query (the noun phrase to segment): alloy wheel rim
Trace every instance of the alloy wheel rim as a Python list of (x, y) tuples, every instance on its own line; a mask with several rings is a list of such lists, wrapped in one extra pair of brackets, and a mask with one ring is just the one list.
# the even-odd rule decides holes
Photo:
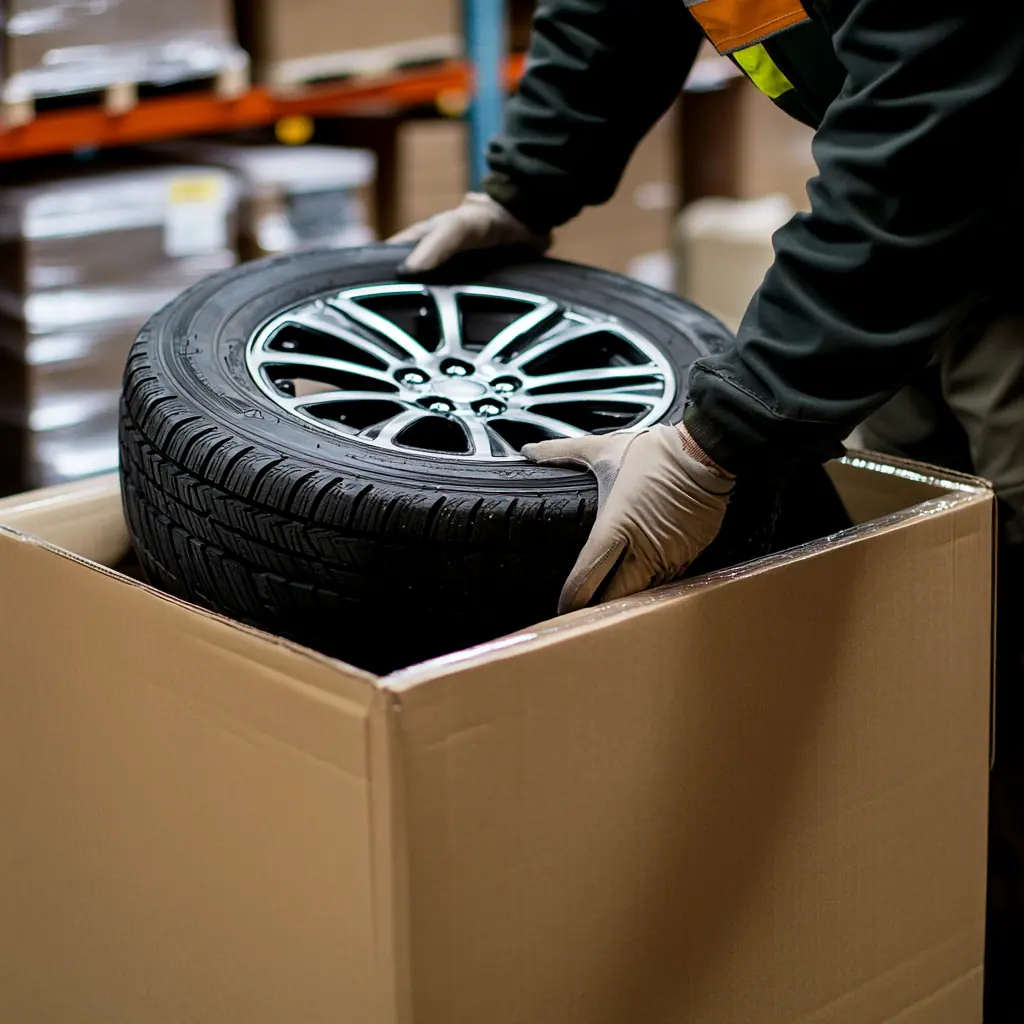
[(531, 292), (480, 285), (454, 286), (387, 283), (346, 289), (310, 300), (272, 317), (252, 336), (247, 349), (246, 368), (259, 389), (282, 411), (326, 431), (372, 447), (448, 460), (506, 462), (522, 459), (519, 449), (527, 442), (646, 427), (660, 421), (674, 401), (679, 386), (675, 367), (651, 341), (611, 317), (563, 304)]

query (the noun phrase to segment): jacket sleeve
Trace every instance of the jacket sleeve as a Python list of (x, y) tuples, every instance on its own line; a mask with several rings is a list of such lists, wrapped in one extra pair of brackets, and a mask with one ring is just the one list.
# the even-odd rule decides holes
[(508, 104), (505, 131), (490, 143), (488, 156), (491, 173), (483, 184), (486, 191), (532, 228), (545, 231), (571, 220), (584, 206), (604, 203), (613, 195), (634, 148), (680, 93), (702, 39), (700, 29), (686, 11), (683, 0), (540, 0), (534, 18), (531, 42), (520, 87)]
[(1021, 108), (1024, 97), (1024, 4), (993, 6), (954, 0), (832, 0), (833, 46), (847, 73), (844, 87), (827, 112), (813, 144), (819, 175), (810, 183), (811, 212), (798, 216), (775, 235), (775, 261), (745, 315), (734, 350), (699, 362), (692, 372), (685, 423), (696, 440), (719, 464), (736, 471), (837, 455), (848, 432), (894, 394), (935, 353), (940, 339), (998, 278), (1001, 264), (1020, 244), (1007, 233), (1023, 224), (1013, 196), (1021, 191)]

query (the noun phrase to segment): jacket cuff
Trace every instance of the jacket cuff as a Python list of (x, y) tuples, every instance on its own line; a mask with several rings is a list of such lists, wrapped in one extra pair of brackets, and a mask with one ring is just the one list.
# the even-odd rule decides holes
[(507, 175), (501, 172), (491, 171), (482, 181), (482, 190), (537, 235), (546, 235), (572, 217), (574, 213), (566, 214), (562, 211), (556, 210), (550, 202), (546, 201), (535, 191), (523, 186)]
[(709, 413), (699, 402), (691, 401), (684, 411), (683, 424), (693, 439), (718, 466), (736, 476), (780, 477), (801, 464), (820, 463), (843, 456), (846, 450), (842, 442), (829, 438), (818, 437), (813, 447), (800, 443), (800, 431), (783, 425), (769, 437), (762, 434), (754, 424), (741, 418), (725, 416), (719, 418)]
[(723, 431), (716, 422), (696, 405), (691, 402), (684, 411), (683, 424), (692, 439), (715, 464), (730, 474), (736, 475), (745, 461), (742, 451)]

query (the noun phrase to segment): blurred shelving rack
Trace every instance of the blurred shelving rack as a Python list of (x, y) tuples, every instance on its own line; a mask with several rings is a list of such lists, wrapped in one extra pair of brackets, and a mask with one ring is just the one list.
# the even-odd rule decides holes
[[(232, 132), (271, 125), (287, 117), (304, 116), (314, 118), (365, 117), (393, 117), (411, 110), (436, 106), (439, 99), (469, 97), (473, 76), (467, 61), (450, 61), (433, 66), (366, 79), (347, 80), (284, 92), (255, 85), (234, 98), (221, 97), (211, 90), (144, 99), (122, 113), (109, 113), (102, 105), (78, 106), (41, 112), (27, 124), (6, 129), (0, 126), (0, 163), (95, 148), (112, 148), (185, 136)], [(522, 56), (512, 56), (506, 62), (505, 85), (513, 87), (521, 72)]]
[[(475, 77), (470, 61), (454, 60), (425, 67), (283, 91), (256, 84), (233, 97), (224, 97), (213, 91), (189, 91), (142, 99), (124, 112), (111, 112), (100, 103), (40, 111), (30, 122), (14, 127), (0, 126), (0, 164), (62, 154), (122, 147), (183, 137), (220, 134), (269, 127), (296, 118), (307, 118), (318, 123), (317, 138), (324, 142), (337, 141), (368, 145), (381, 157), (377, 204), (382, 234), (398, 227), (387, 222), (393, 209), (391, 164), (397, 126), (406, 115), (425, 111), (460, 113), (468, 107)], [(515, 54), (504, 61), (504, 88), (513, 88), (522, 71), (523, 57)], [(344, 120), (344, 131), (340, 133), (338, 122)]]
[[(99, 100), (41, 109), (27, 123), (8, 126), (0, 119), (0, 180), (4, 164), (61, 154), (86, 153), (178, 138), (250, 131), (302, 119), (315, 123), (317, 142), (365, 146), (377, 151), (379, 172), (375, 202), (378, 231), (385, 236), (396, 230), (394, 193), (398, 127), (406, 117), (428, 114), (468, 117), (470, 184), (475, 186), (484, 170), (484, 142), (500, 127), (504, 97), (517, 83), (525, 66), (523, 53), (508, 54), (508, 0), (461, 0), (467, 58), (285, 90), (257, 84), (227, 96), (210, 87), (146, 96), (124, 110), (112, 110)], [(731, 66), (724, 60), (701, 61), (712, 74), (694, 77), (687, 89), (688, 116), (684, 119), (681, 164), (682, 193), (688, 201), (705, 194), (732, 195), (736, 188), (723, 169), (732, 164), (731, 144), (737, 123)]]

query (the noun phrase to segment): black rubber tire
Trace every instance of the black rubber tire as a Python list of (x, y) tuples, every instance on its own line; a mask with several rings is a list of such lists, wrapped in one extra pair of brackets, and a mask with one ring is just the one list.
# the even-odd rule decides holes
[[(437, 460), (414, 454), (391, 453), (333, 435), (282, 413), (251, 381), (242, 364), (247, 341), (266, 318), (308, 298), (358, 284), (393, 280), (404, 249), (374, 246), (353, 250), (305, 253), (247, 264), (195, 286), (152, 318), (137, 338), (126, 368), (120, 444), (125, 510), (139, 558), (153, 582), (177, 595), (380, 672), (519, 629), (553, 614), (559, 589), (590, 529), (596, 510), (596, 489), (590, 475), (574, 470)], [(726, 327), (688, 303), (610, 273), (545, 259), (485, 272), (477, 281), (542, 293), (562, 301), (611, 313), (658, 344), (679, 367), (682, 382), (693, 360), (732, 343)], [(776, 495), (738, 492), (721, 539), (701, 567), (764, 554), (771, 541)], [(678, 421), (686, 398), (682, 387), (665, 419)]]

